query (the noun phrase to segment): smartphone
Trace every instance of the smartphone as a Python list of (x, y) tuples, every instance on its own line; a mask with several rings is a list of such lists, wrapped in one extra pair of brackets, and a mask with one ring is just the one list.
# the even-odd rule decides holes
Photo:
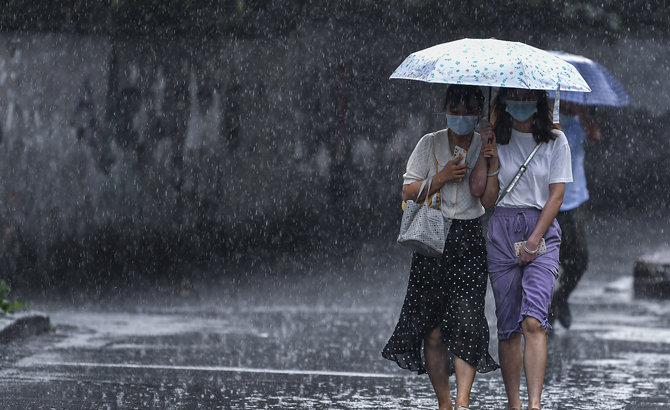
[(467, 151), (467, 150), (459, 146), (456, 146), (454, 150), (453, 158), (458, 158), (456, 157), (462, 156), (463, 158), (459, 164), (459, 165), (464, 163), (466, 159)]
[[(525, 241), (520, 241), (522, 242), (518, 242), (514, 243), (515, 254), (517, 258), (518, 257), (520, 256), (520, 251), (525, 243), (527, 242)], [(538, 246), (538, 254), (541, 254), (547, 251), (545, 240), (544, 238), (541, 238), (540, 242)]]

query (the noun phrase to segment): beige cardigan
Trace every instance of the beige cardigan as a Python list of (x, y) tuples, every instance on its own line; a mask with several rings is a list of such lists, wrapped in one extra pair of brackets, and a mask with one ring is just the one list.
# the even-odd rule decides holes
[[(465, 177), (458, 181), (447, 182), (440, 190), (442, 200), (440, 208), (445, 218), (464, 220), (476, 219), (484, 214), (485, 210), (481, 204), (480, 199), (471, 195), (469, 185), (469, 178), (476, 163), (481, 149), (481, 135), (475, 131), (470, 145), (467, 149), (466, 161), (468, 165)], [(407, 163), (406, 172), (403, 176), (405, 185), (434, 176), (437, 172), (435, 164), (435, 157), (437, 157), (440, 171), (454, 157), (449, 146), (447, 128), (433, 133), (427, 134), (418, 142)]]

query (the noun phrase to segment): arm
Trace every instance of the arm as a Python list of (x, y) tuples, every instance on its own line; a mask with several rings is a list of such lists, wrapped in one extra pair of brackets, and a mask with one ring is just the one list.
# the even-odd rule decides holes
[(488, 157), (483, 156), (484, 149), (484, 145), (488, 143), (493, 137), (493, 133), (491, 124), (487, 122), (481, 127), (480, 131), (482, 146), (477, 161), (469, 179), (470, 192), (474, 196), (480, 198), (484, 194), (487, 183), (487, 178), (486, 173), (495, 171), (489, 171)]
[[(530, 251), (537, 249), (540, 241), (557, 215), (562, 204), (565, 190), (565, 183), (555, 183), (549, 185), (550, 189), (550, 196), (542, 211), (535, 227), (529, 238), (527, 239), (526, 246)], [(520, 264), (524, 265), (530, 263), (537, 257), (537, 254), (528, 254), (523, 248), (520, 252)]]
[(579, 117), (580, 123), (586, 134), (587, 139), (590, 141), (597, 142), (601, 140), (601, 135), (598, 127), (593, 121), (584, 109), (579, 105), (575, 104), (575, 111)]
[[(460, 156), (448, 162), (442, 170), (433, 176), (431, 188), (429, 194), (424, 192), (418, 200), (420, 202), (426, 198), (426, 195), (431, 195), (439, 190), (447, 182), (460, 179), (464, 177), (467, 169), (467, 162), (457, 166), (457, 163), (464, 158)], [(404, 201), (411, 200), (417, 200), (417, 195), (419, 194), (419, 190), (423, 181), (416, 181), (410, 184), (403, 185), (402, 196)]]
[[(486, 176), (486, 182), (485, 189), (480, 198), (481, 204), (487, 209), (494, 207), (499, 194), (499, 185), (498, 174), (491, 176)], [(480, 154), (480, 157), (488, 158), (489, 162), (488, 174), (496, 173), (499, 169), (499, 165), (498, 154), (495, 135), (493, 134), (491, 142), (484, 145)]]
[(470, 176), (469, 180), (470, 190), (472, 195), (476, 197), (481, 197), (484, 193), (486, 186), (487, 179), (486, 175), (488, 166), (487, 161), (480, 153), (474, 168)]

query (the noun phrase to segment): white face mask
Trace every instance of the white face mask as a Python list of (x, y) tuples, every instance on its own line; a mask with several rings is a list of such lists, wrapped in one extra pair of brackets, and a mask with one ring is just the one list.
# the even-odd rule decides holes
[(464, 116), (447, 114), (447, 126), (458, 135), (467, 135), (474, 130), (479, 120), (479, 116)]

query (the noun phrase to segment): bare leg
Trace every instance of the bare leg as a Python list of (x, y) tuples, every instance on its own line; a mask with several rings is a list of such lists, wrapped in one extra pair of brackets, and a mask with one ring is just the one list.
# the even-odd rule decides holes
[(506, 340), (499, 340), (499, 356), (502, 375), (505, 386), (508, 399), (508, 409), (521, 409), (520, 392), (520, 384), (522, 363), (523, 359), (521, 349), (521, 332)]
[(522, 323), (522, 327), (525, 341), (523, 359), (527, 385), (530, 409), (541, 409), (541, 397), (545, 373), (547, 356), (546, 331), (541, 326), (539, 321), (532, 317), (526, 316)]
[(450, 395), (449, 376), (448, 372), (449, 364), (449, 357), (447, 349), (440, 337), (440, 327), (433, 330), (424, 340), (424, 345), (426, 365), (426, 369), (437, 396), (440, 410), (453, 410), (453, 405)]
[(457, 388), (456, 405), (458, 406), (469, 407), (469, 402), (471, 390), (476, 374), (476, 367), (471, 365), (465, 361), (454, 355), (454, 361), (456, 376)]

